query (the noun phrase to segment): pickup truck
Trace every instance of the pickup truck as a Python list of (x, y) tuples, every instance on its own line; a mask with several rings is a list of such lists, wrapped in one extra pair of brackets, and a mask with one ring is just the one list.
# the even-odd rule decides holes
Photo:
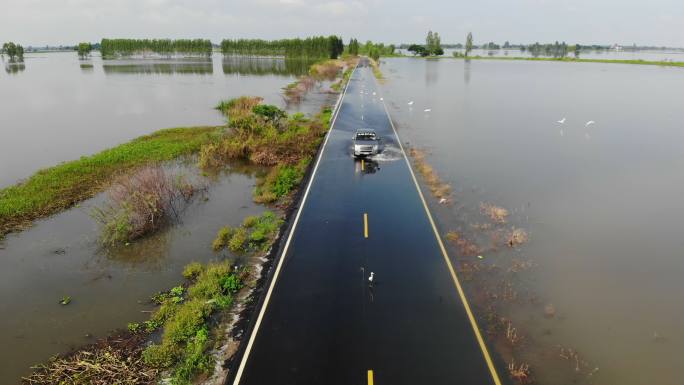
[(356, 157), (362, 157), (376, 155), (381, 151), (381, 140), (374, 130), (370, 129), (358, 129), (352, 139), (353, 143), (354, 155)]

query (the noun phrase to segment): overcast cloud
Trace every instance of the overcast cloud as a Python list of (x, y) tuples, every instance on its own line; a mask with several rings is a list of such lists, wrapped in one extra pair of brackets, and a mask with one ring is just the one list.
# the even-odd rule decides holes
[(422, 41), (428, 29), (439, 32), (444, 43), (463, 42), (468, 31), (472, 31), (477, 44), (489, 41), (518, 43), (547, 42), (556, 40), (582, 44), (601, 43), (684, 46), (684, 0), (483, 0), (461, 1), (354, 0), (349, 1), (311, 0), (254, 0), (250, 1), (206, 0), (0, 0), (0, 41), (13, 40), (24, 45), (73, 44), (82, 41), (98, 41), (103, 37), (209, 38), (217, 44), (222, 38), (255, 37), (268, 39), (321, 34), (340, 34), (347, 40), (351, 37), (394, 43)]

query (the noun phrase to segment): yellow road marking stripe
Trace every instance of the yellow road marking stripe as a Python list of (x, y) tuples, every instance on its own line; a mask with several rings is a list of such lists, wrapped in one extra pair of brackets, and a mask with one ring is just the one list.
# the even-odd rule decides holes
[(368, 217), (367, 213), (364, 213), (363, 219), (364, 221), (364, 238), (368, 238)]
[(365, 167), (365, 163), (364, 159), (361, 159), (361, 170), (364, 171)]
[(382, 101), (384, 108), (396, 137), (420, 198), (431, 225), (446, 264), (466, 312), (479, 345), (495, 385), (502, 385), (498, 375), (477, 323), (459, 280), (454, 269), (430, 211), (426, 201), (399, 137), (388, 110), (386, 104)]
[(373, 375), (373, 371), (372, 370), (368, 370), (367, 373), (367, 381), (368, 385), (373, 385), (374, 381)]

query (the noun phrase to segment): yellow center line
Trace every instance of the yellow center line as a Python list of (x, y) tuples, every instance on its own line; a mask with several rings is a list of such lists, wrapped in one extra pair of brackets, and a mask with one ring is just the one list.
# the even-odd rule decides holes
[(367, 373), (367, 381), (368, 385), (373, 385), (374, 381), (373, 374), (373, 370), (368, 370)]
[(364, 159), (361, 159), (361, 169), (363, 172), (365, 167), (365, 163)]
[(364, 238), (368, 238), (368, 214), (366, 213), (365, 212), (363, 217), (364, 223)]

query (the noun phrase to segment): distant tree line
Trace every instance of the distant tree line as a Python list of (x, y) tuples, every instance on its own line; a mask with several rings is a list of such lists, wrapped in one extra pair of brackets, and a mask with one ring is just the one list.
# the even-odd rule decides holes
[(8, 55), (11, 62), (16, 60), (23, 61), (24, 52), (24, 48), (20, 45), (13, 42), (5, 42), (2, 47), (2, 53)]
[(225, 39), (220, 43), (221, 50), (224, 55), (267, 56), (301, 57), (316, 58), (329, 58), (334, 59), (339, 57), (344, 51), (344, 44), (341, 38), (337, 36), (332, 35), (330, 36), (318, 36), (316, 37), (274, 40), (248, 39), (237, 39), (235, 40)]
[(101, 53), (104, 58), (108, 58), (120, 56), (130, 56), (135, 54), (152, 52), (161, 55), (165, 55), (169, 56), (177, 54), (193, 55), (210, 56), (213, 48), (210, 40), (204, 39), (181, 39), (177, 40), (165, 39), (102, 39), (100, 46)]
[(381, 56), (390, 56), (395, 54), (396, 47), (392, 44), (386, 45), (383, 43), (375, 43), (369, 40), (364, 44), (359, 44), (356, 39), (352, 39), (353, 44), (350, 48), (349, 46), (347, 52), (351, 55), (364, 55), (369, 57), (377, 61)]

